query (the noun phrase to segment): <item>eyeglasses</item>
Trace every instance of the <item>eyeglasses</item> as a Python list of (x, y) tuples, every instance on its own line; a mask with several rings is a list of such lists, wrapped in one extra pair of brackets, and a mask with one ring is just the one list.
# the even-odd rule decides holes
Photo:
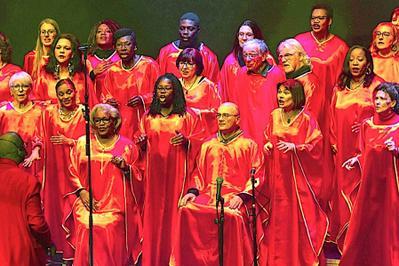
[(392, 34), (389, 32), (382, 32), (379, 31), (375, 32), (376, 36), (378, 37), (383, 36), (384, 37), (388, 37)]
[(94, 118), (93, 120), (94, 124), (99, 125), (97, 124), (101, 124), (102, 121), (103, 123), (104, 124), (109, 124), (111, 122), (111, 118)]
[(318, 21), (324, 20), (328, 17), (326, 16), (313, 16), (312, 15), (311, 20), (320, 20)]
[(295, 54), (289, 53), (285, 53), (287, 54), (280, 54), (278, 57), (280, 61), (283, 59), (289, 60), (296, 54), (294, 53)]
[(231, 117), (235, 117), (239, 116), (238, 114), (234, 115), (236, 114), (222, 113), (217, 113), (216, 116), (217, 119), (222, 118), (226, 119), (227, 117), (227, 119)]
[(260, 54), (259, 53), (249, 54), (244, 53), (243, 56), (245, 58), (253, 59), (259, 56)]
[(16, 85), (12, 85), (11, 88), (14, 89), (19, 89), (28, 90), (30, 87), (30, 85), (24, 84), (18, 84)]
[(56, 33), (56, 30), (43, 30), (39, 33), (42, 35), (48, 35), (46, 34), (50, 35)]
[(193, 68), (196, 64), (192, 62), (186, 62), (180, 61), (179, 63), (179, 67), (182, 67)]

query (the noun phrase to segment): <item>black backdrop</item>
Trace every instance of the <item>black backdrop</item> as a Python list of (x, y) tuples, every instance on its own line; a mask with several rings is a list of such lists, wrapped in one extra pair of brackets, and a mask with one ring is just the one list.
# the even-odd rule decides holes
[[(0, 0), (0, 31), (4, 32), (10, 39), (14, 49), (13, 60), (15, 64), (21, 65), (25, 53), (34, 48), (37, 35), (37, 25), (43, 18), (50, 17), (55, 19), (59, 23), (62, 32), (74, 33), (82, 43), (86, 42), (90, 29), (96, 22), (106, 18), (112, 18), (124, 26), (133, 28), (136, 32), (138, 44), (138, 53), (149, 55), (156, 58), (160, 47), (177, 38), (177, 21), (181, 14), (188, 11), (195, 11), (201, 17), (201, 31), (200, 36), (217, 54), (221, 63), (231, 48), (234, 33), (239, 23), (246, 18), (254, 20), (261, 26), (266, 37), (267, 42), (273, 54), (280, 40), (293, 36), (309, 29), (309, 16), (311, 6), (320, 1), (304, 0), (279, 1), (255, 0), (176, 0), (172, 1), (152, 0), (107, 0), (57, 0)], [(391, 12), (395, 6), (399, 6), (399, 2), (395, 0), (337, 0), (335, 1), (324, 1), (334, 7), (334, 18), (332, 31), (347, 41), (350, 46), (355, 43), (369, 46), (372, 28), (379, 22), (389, 20)]]

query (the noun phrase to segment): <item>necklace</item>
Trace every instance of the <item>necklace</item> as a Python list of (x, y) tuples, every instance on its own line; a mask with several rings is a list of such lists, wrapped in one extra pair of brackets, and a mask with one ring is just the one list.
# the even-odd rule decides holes
[(364, 81), (364, 79), (362, 79), (358, 82), (356, 82), (352, 80), (350, 82), (350, 88), (348, 89), (352, 90), (355, 90), (361, 86), (363, 85)]
[[(286, 120), (286, 124), (288, 124), (289, 125), (294, 119), (298, 114), (298, 112), (296, 111), (288, 112), (284, 112), (282, 109), (281, 114), (281, 116), (284, 123)], [(288, 115), (291, 114), (293, 115)]]
[(77, 108), (76, 108), (72, 111), (67, 112), (61, 108), (58, 109), (60, 118), (63, 122), (67, 122), (71, 121), (74, 116), (76, 112)]
[(196, 86), (199, 76), (196, 76), (196, 77), (193, 82), (189, 87), (189, 88), (186, 89), (186, 85), (184, 79), (183, 82), (183, 86), (185, 89), (185, 94), (189, 94), (187, 93), (192, 89), (195, 84)]

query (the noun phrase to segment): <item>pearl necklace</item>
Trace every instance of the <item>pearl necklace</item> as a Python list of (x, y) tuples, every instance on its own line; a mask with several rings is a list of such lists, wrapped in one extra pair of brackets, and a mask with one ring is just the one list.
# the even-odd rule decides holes
[(66, 112), (60, 108), (58, 109), (60, 118), (63, 122), (67, 122), (71, 121), (75, 114), (77, 109), (79, 108), (75, 108), (73, 111), (67, 112)]

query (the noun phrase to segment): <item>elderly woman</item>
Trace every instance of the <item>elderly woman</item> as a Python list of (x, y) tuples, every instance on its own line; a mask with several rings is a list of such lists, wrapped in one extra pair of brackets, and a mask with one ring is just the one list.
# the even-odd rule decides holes
[(88, 42), (91, 46), (89, 52), (87, 59), (91, 69), (90, 74), (91, 79), (95, 82), (96, 95), (99, 100), (104, 85), (104, 81), (106, 70), (115, 62), (120, 60), (119, 56), (115, 50), (113, 39), (114, 34), (120, 27), (116, 22), (110, 19), (106, 19), (99, 22), (94, 25), (89, 35)]
[[(94, 134), (91, 137), (91, 170), (93, 198), (93, 209), (94, 265), (129, 265), (137, 260), (141, 250), (140, 244), (141, 238), (140, 232), (141, 220), (137, 202), (141, 177), (135, 165), (138, 154), (136, 146), (128, 139), (120, 135), (121, 118), (118, 110), (107, 104), (99, 104), (93, 107), (90, 117), (90, 123)], [(68, 239), (75, 250), (74, 259), (74, 265), (88, 265), (88, 256), (89, 192), (87, 170), (88, 164), (86, 154), (86, 136), (81, 136), (71, 150), (70, 183), (71, 190), (67, 195), (69, 207), (65, 209), (66, 221), (64, 225), (68, 234)]]
[(309, 114), (304, 111), (305, 101), (305, 94), (302, 84), (296, 80), (290, 79), (279, 84), (277, 98), (279, 107), (272, 112), (269, 123), (265, 131), (265, 140), (264, 151), (269, 158), (264, 158), (268, 162), (265, 167), (269, 182), (266, 187), (269, 191), (270, 205), (270, 220), (265, 229), (266, 247), (261, 246), (261, 265), (267, 261), (269, 265), (318, 265), (319, 257), (327, 231), (328, 221), (317, 200), (321, 182), (323, 178), (322, 165), (322, 135), (315, 120)]
[(41, 69), (48, 61), (49, 56), (53, 42), (57, 35), (60, 34), (60, 29), (57, 22), (53, 19), (49, 18), (46, 18), (39, 23), (38, 30), (38, 34), (35, 49), (27, 53), (24, 57), (24, 64), (23, 69), (32, 76), (33, 80), (36, 80), (38, 73)]
[(360, 125), (363, 120), (373, 115), (374, 111), (372, 96), (374, 90), (383, 80), (374, 74), (373, 69), (374, 69), (371, 54), (365, 47), (356, 45), (351, 47), (346, 56), (342, 72), (337, 85), (334, 90), (331, 106), (331, 128), (330, 141), (332, 150), (335, 155), (335, 179), (337, 183), (337, 187), (334, 193), (333, 198), (332, 212), (330, 219), (330, 240), (338, 244), (338, 248), (342, 251), (345, 234), (356, 196), (360, 179), (360, 167), (354, 170), (349, 172), (342, 167), (343, 162), (355, 153), (359, 136)]
[(41, 174), (42, 170), (42, 166), (36, 161), (40, 159), (40, 151), (42, 144), (40, 140), (40, 125), (42, 110), (42, 108), (31, 100), (30, 95), (32, 88), (32, 79), (26, 72), (20, 71), (11, 76), (9, 83), (10, 92), (13, 99), (0, 108), (0, 134), (10, 131), (17, 132), (22, 138), (27, 145), (26, 149), (29, 156), (24, 161), (22, 165), (27, 171), (35, 176), (40, 182), (42, 179)]
[(10, 101), (11, 99), (9, 88), (9, 81), (11, 76), (17, 72), (21, 71), (20, 67), (12, 64), (11, 61), (12, 52), (12, 48), (7, 37), (2, 33), (0, 31), (0, 105), (3, 105), (5, 101)]
[(370, 49), (373, 58), (374, 66), (374, 72), (388, 82), (399, 82), (399, 62), (398, 39), (398, 35), (397, 30), (394, 25), (390, 22), (380, 22), (373, 31), (372, 42)]
[[(84, 103), (84, 96), (85, 84), (83, 68), (80, 51), (78, 49), (79, 44), (77, 39), (71, 34), (65, 33), (67, 34), (61, 34), (56, 37), (52, 46), (48, 62), (40, 72), (35, 84), (33, 93), (34, 93), (35, 100), (44, 101), (47, 103), (57, 103), (57, 97), (55, 89), (55, 85), (59, 80), (68, 78), (72, 80), (76, 87), (77, 91), (77, 99), (78, 103)], [(88, 82), (91, 104), (98, 101), (93, 96), (91, 80), (88, 77)]]
[(365, 266), (378, 265), (390, 266), (399, 265), (399, 229), (399, 178), (398, 174), (399, 140), (399, 84), (382, 83), (373, 91), (373, 99), (375, 111), (374, 115), (362, 123), (360, 131), (359, 155), (348, 160), (343, 165), (348, 169), (353, 169), (356, 162), (361, 165), (362, 173), (359, 191), (353, 211), (344, 245), (343, 255), (340, 265), (346, 266), (353, 265), (361, 265)]
[(181, 78), (179, 79), (185, 92), (185, 97), (187, 106), (193, 109), (197, 109), (203, 118), (205, 127), (206, 127), (208, 134), (216, 133), (217, 127), (215, 120), (216, 111), (220, 104), (220, 97), (215, 84), (204, 76), (200, 76), (203, 70), (203, 63), (201, 54), (196, 48), (185, 48), (179, 55), (176, 61), (176, 65), (181, 73)]
[[(233, 47), (230, 53), (226, 58), (223, 64), (220, 74), (219, 91), (224, 102), (230, 100), (231, 88), (233, 88), (233, 85), (238, 69), (246, 65), (242, 54), (242, 47), (244, 43), (248, 40), (257, 39), (263, 39), (263, 35), (261, 30), (259, 26), (254, 21), (250, 20), (244, 20), (240, 25), (234, 35)], [(273, 57), (268, 53), (268, 60), (269, 64), (275, 64)]]
[[(83, 115), (83, 106), (76, 103), (76, 87), (70, 79), (62, 79), (57, 82), (55, 87), (58, 103), (47, 106), (42, 116), (42, 121), (41, 136), (43, 140), (44, 148), (44, 177), (42, 189), (44, 212), (47, 221), (50, 227), (52, 238), (58, 250), (63, 251), (65, 259), (69, 257), (68, 253), (69, 247), (65, 238), (65, 233), (61, 226), (62, 224), (64, 203), (64, 196), (68, 190), (69, 181), (68, 183), (70, 161), (69, 156), (71, 147), (75, 144), (76, 140), (85, 133), (85, 121)], [(54, 164), (54, 158), (58, 161)]]

